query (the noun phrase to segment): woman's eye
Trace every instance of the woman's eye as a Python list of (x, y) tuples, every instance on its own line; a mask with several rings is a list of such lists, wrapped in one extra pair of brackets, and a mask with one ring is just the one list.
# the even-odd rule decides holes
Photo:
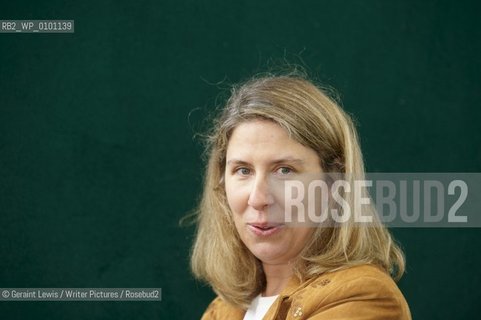
[(251, 170), (247, 168), (238, 168), (236, 171), (237, 174), (245, 176), (245, 175), (249, 175), (251, 172)]
[(286, 175), (291, 173), (294, 171), (291, 168), (287, 167), (282, 167), (278, 169), (277, 172), (278, 173), (282, 175)]

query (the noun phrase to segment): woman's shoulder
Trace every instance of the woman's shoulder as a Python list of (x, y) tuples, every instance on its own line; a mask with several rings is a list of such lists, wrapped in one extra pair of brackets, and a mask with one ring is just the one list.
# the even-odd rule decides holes
[(211, 320), (232, 319), (232, 320), (239, 319), (243, 319), (245, 312), (245, 310), (239, 308), (228, 303), (218, 296), (209, 304), (202, 317), (201, 320)]
[(340, 315), (348, 317), (352, 315), (354, 319), (363, 316), (359, 313), (365, 313), (365, 319), (372, 315), (381, 314), (383, 319), (411, 319), (409, 309), (403, 295), (390, 275), (380, 268), (373, 265), (360, 265), (322, 274), (302, 284), (291, 294), (290, 298), (292, 305), (300, 305), (308, 313), (312, 315), (322, 315), (322, 320), (326, 317)]
[(307, 286), (307, 290), (317, 291), (325, 297), (329, 297), (325, 293), (332, 292), (333, 297), (344, 295), (353, 295), (358, 296), (363, 295), (375, 297), (389, 297), (393, 299), (404, 300), (404, 298), (396, 283), (388, 273), (379, 267), (372, 265), (360, 265), (322, 274), (313, 279), (311, 283)]
[(377, 266), (370, 264), (362, 264), (364, 265), (359, 265), (324, 273), (312, 279), (311, 285), (319, 285), (323, 286), (332, 282), (332, 285), (344, 285), (351, 282), (360, 283), (365, 283), (376, 282), (377, 284), (382, 283), (387, 287), (393, 286), (397, 288), (396, 284), (390, 275), (384, 270)]

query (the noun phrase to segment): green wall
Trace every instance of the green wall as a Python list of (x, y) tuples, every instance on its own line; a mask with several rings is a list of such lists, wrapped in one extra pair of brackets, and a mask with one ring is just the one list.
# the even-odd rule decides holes
[[(481, 30), (479, 1), (402, 1), (398, 0), (346, 1), (193, 1), (97, 1), (1, 2), (0, 19), (75, 19), (75, 34), (0, 34), (0, 287), (162, 287), (162, 302), (0, 302), (0, 319), (197, 319), (214, 295), (209, 288), (193, 280), (188, 269), (188, 254), (193, 235), (193, 227), (179, 228), (178, 220), (194, 206), (199, 195), (202, 177), (201, 145), (192, 135), (205, 127), (204, 120), (218, 102), (215, 98), (230, 84), (280, 61), (303, 62), (317, 78), (339, 90), (345, 109), (356, 117), (368, 170), (383, 172), (481, 172), (481, 87)], [(481, 229), (396, 229), (392, 231), (405, 248), (408, 264), (407, 273), (400, 283), (415, 319), (474, 319), (479, 315), (481, 295), (480, 262)]]

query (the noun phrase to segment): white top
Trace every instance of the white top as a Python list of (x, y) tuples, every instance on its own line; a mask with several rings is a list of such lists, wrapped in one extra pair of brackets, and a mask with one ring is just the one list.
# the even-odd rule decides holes
[(243, 319), (246, 320), (261, 320), (267, 312), (276, 299), (277, 299), (278, 295), (275, 296), (263, 297), (259, 295), (255, 298), (254, 298), (249, 307)]

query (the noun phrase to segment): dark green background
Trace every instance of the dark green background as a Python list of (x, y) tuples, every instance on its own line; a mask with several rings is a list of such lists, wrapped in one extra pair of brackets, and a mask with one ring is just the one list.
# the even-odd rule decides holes
[[(368, 170), (396, 172), (481, 172), (480, 94), (481, 40), (480, 6), (478, 1), (390, 1), (386, 0), (368, 1), (108, 1), (67, 3), (62, 1), (1, 1), (0, 19), (75, 19), (75, 34), (0, 34), (0, 287), (163, 287), (162, 302), (0, 302), (0, 319), (197, 319), (213, 296), (211, 290), (193, 280), (187, 266), (193, 228), (180, 228), (177, 221), (196, 204), (202, 179), (201, 145), (191, 137), (204, 127), (203, 121), (217, 103), (216, 97), (227, 86), (284, 59), (306, 65), (315, 77), (339, 90), (344, 106), (357, 120)], [(481, 296), (480, 285), (481, 229), (396, 229), (392, 231), (405, 248), (408, 264), (407, 273), (400, 283), (415, 319), (473, 319), (479, 316)]]

